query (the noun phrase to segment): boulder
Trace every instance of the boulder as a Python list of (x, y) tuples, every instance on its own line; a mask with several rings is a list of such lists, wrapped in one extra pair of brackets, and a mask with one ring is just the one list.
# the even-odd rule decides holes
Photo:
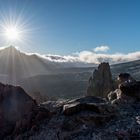
[(89, 85), (87, 91), (87, 95), (90, 95), (103, 97), (107, 97), (108, 93), (114, 89), (113, 86), (113, 82), (110, 68), (109, 63), (104, 63), (106, 62), (102, 63), (97, 67), (99, 68), (94, 70), (96, 71), (94, 71), (92, 77), (90, 77), (89, 81)]
[[(39, 109), (38, 111), (35, 111), (38, 106), (35, 100), (34, 100), (20, 87), (19, 86), (5, 85), (1, 83), (0, 84), (0, 138), (2, 139), (4, 136), (9, 134), (12, 133), (15, 129), (19, 131), (26, 130), (30, 128), (31, 126), (31, 120), (33, 120), (33, 118), (37, 118), (36, 122), (39, 120), (37, 119), (44, 118), (41, 116), (45, 116), (49, 115), (49, 112), (47, 111), (40, 111), (44, 113), (40, 113)], [(38, 118), (36, 117), (38, 114)], [(17, 131), (14, 131), (15, 132)]]
[(88, 110), (89, 111), (93, 111), (97, 113), (101, 112), (100, 111), (100, 107), (98, 106), (102, 104), (100, 103), (105, 103), (105, 100), (102, 99), (97, 97), (91, 96), (86, 96), (88, 97), (84, 97), (72, 100), (66, 103), (63, 107), (63, 113), (66, 115), (71, 115), (77, 113), (81, 112), (79, 111), (84, 111)]
[(114, 105), (114, 103), (117, 104), (126, 103), (130, 103), (134, 102), (138, 100), (139, 102), (140, 98), (140, 81), (136, 81), (130, 74), (126, 73), (121, 73), (120, 75), (119, 73), (118, 80), (118, 89), (114, 90), (116, 91), (111, 91), (108, 95), (108, 100), (112, 102)]
[(117, 81), (118, 79), (118, 84), (126, 83), (135, 82), (137, 81), (128, 73), (120, 73), (118, 76)]
[(20, 135), (18, 134), (22, 133), (26, 131), (29, 131), (31, 129), (32, 131), (35, 130), (35, 126), (36, 128), (38, 124), (45, 119), (47, 120), (48, 119), (51, 117), (51, 113), (46, 109), (38, 106), (31, 111), (33, 112), (29, 112), (29, 114), (24, 115), (24, 117), (18, 121), (16, 123), (14, 130), (13, 135)]
[(16, 121), (21, 119), (23, 115), (24, 115), (28, 113), (37, 105), (35, 101), (35, 100), (32, 99), (21, 87), (17, 86), (8, 85), (0, 84), (0, 105), (1, 115), (3, 115), (3, 117), (4, 117), (6, 121), (13, 123)]
[(70, 100), (58, 100), (56, 101), (47, 101), (43, 103), (40, 104), (41, 107), (45, 108), (51, 112), (53, 114), (60, 114), (62, 111), (64, 103), (65, 104)]
[[(116, 116), (117, 112), (116, 108), (115, 107), (111, 105), (106, 103), (106, 101), (100, 98), (91, 96), (87, 96), (89, 97), (85, 97), (74, 100), (69, 102), (63, 106), (63, 114), (66, 116), (72, 116), (72, 117), (74, 120), (74, 122), (86, 124), (92, 124), (97, 125), (105, 123), (105, 122), (110, 120)], [(76, 118), (73, 117), (76, 116)], [(70, 122), (72, 121), (71, 119)]]
[(130, 96), (132, 98), (138, 99), (139, 101), (140, 97), (140, 81), (135, 81), (137, 82), (124, 83), (120, 84), (120, 86), (119, 87), (122, 93), (123, 94), (127, 96)]

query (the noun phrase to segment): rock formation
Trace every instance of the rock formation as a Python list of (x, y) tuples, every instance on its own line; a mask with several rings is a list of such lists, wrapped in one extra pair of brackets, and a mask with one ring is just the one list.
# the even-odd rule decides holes
[(115, 91), (111, 91), (108, 95), (109, 102), (110, 101), (112, 101), (114, 103), (124, 103), (133, 102), (137, 100), (140, 100), (140, 82), (135, 80), (130, 74), (126, 73), (123, 73), (119, 74), (119, 75), (117, 79), (118, 79), (118, 87)]
[(117, 79), (118, 80), (118, 84), (125, 83), (135, 82), (136, 80), (128, 73), (120, 73)]
[[(17, 130), (15, 132), (24, 130), (32, 127), (31, 124), (34, 120), (34, 125), (39, 119), (39, 117), (44, 115), (45, 117), (45, 114), (49, 115), (49, 113), (46, 109), (42, 111), (43, 110), (39, 109), (37, 110), (38, 107), (35, 101), (20, 87), (19, 86), (5, 85), (1, 83), (0, 84), (0, 139), (1, 139), (6, 135), (13, 133), (13, 130)], [(37, 117), (38, 115), (38, 119)]]
[(90, 77), (89, 81), (89, 85), (87, 91), (87, 95), (91, 95), (95, 96), (106, 97), (109, 92), (113, 90), (113, 82), (110, 68), (109, 63), (104, 63), (106, 62), (102, 63), (98, 66), (98, 70), (97, 68), (93, 73), (92, 77)]
[(89, 96), (87, 97), (85, 97), (77, 99), (67, 102), (68, 103), (63, 106), (63, 114), (67, 116), (75, 116), (78, 122), (77, 122), (79, 125), (79, 121), (80, 121), (86, 124), (91, 123), (95, 125), (96, 126), (101, 125), (106, 123), (106, 121), (110, 121), (112, 119), (117, 116), (117, 111), (115, 107), (106, 103), (105, 100), (102, 99), (97, 97)]
[(123, 83), (119, 86), (119, 87), (122, 92), (122, 94), (127, 95), (125, 96), (129, 96), (136, 99), (140, 99), (140, 81), (135, 81), (137, 82)]

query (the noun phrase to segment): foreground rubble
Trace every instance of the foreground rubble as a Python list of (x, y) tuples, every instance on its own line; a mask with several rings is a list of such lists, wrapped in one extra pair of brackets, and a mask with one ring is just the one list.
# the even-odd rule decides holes
[[(100, 98), (90, 96), (88, 97), (83, 97), (78, 99), (72, 100), (51, 102), (51, 101), (45, 102), (42, 106), (51, 112), (52, 110), (52, 116), (50, 120), (47, 120), (47, 119), (38, 125), (38, 128), (18, 135), (14, 138), (20, 140), (24, 139), (35, 140), (71, 140), (117, 140), (121, 139), (128, 140), (132, 139), (133, 140), (139, 140), (140, 138), (140, 103), (138, 102), (133, 103), (129, 104), (122, 104), (118, 105), (112, 104)], [(91, 105), (90, 107), (84, 105), (86, 104)], [(82, 107), (78, 105), (78, 104), (82, 105)], [(93, 104), (94, 102), (94, 106), (92, 106)]]

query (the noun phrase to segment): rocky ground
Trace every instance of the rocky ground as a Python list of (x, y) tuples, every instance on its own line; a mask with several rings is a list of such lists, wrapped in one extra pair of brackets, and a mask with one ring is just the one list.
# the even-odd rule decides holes
[[(129, 104), (112, 105), (103, 100), (99, 98), (91, 97), (83, 97), (85, 98), (76, 99), (72, 101), (58, 101), (54, 102), (49, 101), (41, 105), (44, 107), (48, 109), (53, 112), (53, 117), (49, 120), (45, 120), (36, 127), (36, 128), (24, 133), (18, 135), (14, 137), (13, 136), (14, 139), (22, 140), (28, 140), (26, 139), (33, 140), (132, 140), (139, 140), (140, 138), (140, 103), (138, 102), (133, 103)], [(12, 137), (8, 137), (7, 139), (11, 139), (13, 138)], [(63, 108), (66, 104), (67, 108)], [(76, 106), (80, 104), (83, 106)], [(94, 101), (94, 104), (90, 104), (93, 103)], [(88, 105), (90, 106), (85, 106)]]
[[(135, 80), (130, 74), (126, 73), (121, 73), (118, 77), (116, 88), (109, 88), (113, 86), (105, 86), (111, 84), (110, 80), (108, 81), (104, 76), (106, 69), (107, 68), (99, 69), (103, 67), (100, 66), (97, 73), (96, 80), (94, 81), (95, 76), (89, 81), (90, 83), (88, 90), (93, 89), (89, 91), (93, 93), (90, 95), (94, 95), (94, 93), (94, 88), (97, 94), (99, 90), (101, 95), (107, 95), (107, 91), (113, 90), (106, 96), (99, 97), (91, 96), (86, 96), (78, 98), (71, 100), (66, 100), (48, 101), (43, 103), (39, 105), (20, 87), (16, 87), (11, 85), (0, 84), (0, 140), (65, 140), (140, 140), (140, 82)], [(105, 93), (99, 88), (107, 88)], [(109, 68), (108, 64), (105, 63), (100, 65), (102, 65)], [(99, 83), (98, 79), (101, 79), (101, 84), (97, 84)], [(112, 75), (109, 73), (108, 77)]]

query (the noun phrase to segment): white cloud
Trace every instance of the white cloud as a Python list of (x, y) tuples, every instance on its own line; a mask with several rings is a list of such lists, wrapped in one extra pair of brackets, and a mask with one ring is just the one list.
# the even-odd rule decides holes
[(127, 54), (117, 53), (113, 54), (109, 54), (97, 53), (89, 51), (83, 51), (79, 53), (79, 56), (80, 60), (88, 63), (92, 63), (99, 64), (101, 62), (107, 62), (112, 63), (110, 64), (117, 63), (131, 61), (135, 60), (140, 59), (140, 51), (136, 52), (129, 53)]
[(48, 59), (50, 61), (61, 63), (78, 63), (76, 64), (80, 63), (81, 65), (81, 63), (86, 64), (98, 64), (102, 62), (109, 62), (111, 64), (119, 63), (124, 62), (131, 61), (135, 60), (140, 59), (140, 51), (124, 54), (120, 53), (108, 54), (100, 53), (96, 53), (92, 51), (82, 51), (78, 53), (76, 53), (78, 54), (74, 56), (72, 55), (65, 56), (55, 55), (46, 55), (46, 59)]
[(110, 48), (107, 46), (99, 46), (93, 49), (95, 53), (96, 52), (107, 52)]

